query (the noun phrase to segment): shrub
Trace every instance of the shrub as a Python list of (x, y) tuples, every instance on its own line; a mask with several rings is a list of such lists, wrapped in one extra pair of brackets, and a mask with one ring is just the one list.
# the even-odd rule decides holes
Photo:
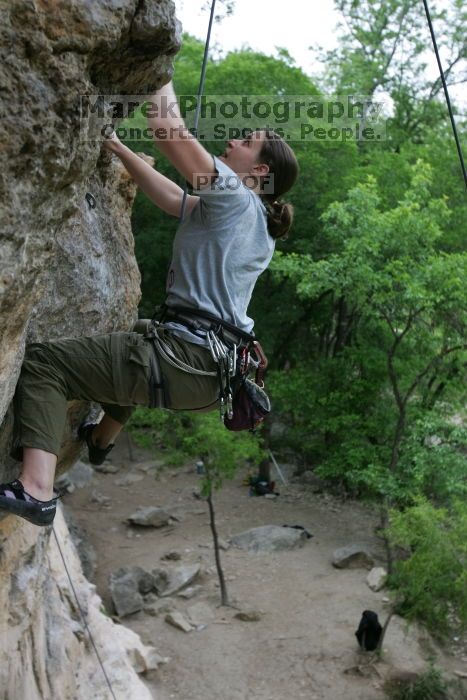
[(393, 572), (389, 579), (389, 584), (398, 590), (398, 596), (401, 601), (398, 605), (398, 612), (410, 619), (421, 618), (433, 634), (440, 638), (446, 637), (453, 628), (462, 629), (467, 626), (467, 504), (462, 501), (455, 501), (451, 508), (437, 508), (427, 501), (420, 498), (414, 506), (400, 512), (392, 511), (390, 517), (390, 523), (387, 534), (392, 545), (405, 548), (411, 554), (406, 560), (396, 562)]

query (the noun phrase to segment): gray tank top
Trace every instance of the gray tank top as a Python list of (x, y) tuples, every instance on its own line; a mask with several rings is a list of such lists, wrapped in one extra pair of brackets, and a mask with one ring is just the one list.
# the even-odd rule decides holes
[[(173, 255), (167, 278), (167, 290), (166, 305), (171, 306), (183, 306), (206, 311), (248, 332), (252, 331), (255, 322), (246, 314), (256, 280), (269, 264), (274, 251), (275, 241), (268, 233), (266, 210), (259, 196), (244, 185), (237, 174), (215, 156), (214, 163), (218, 176), (212, 187), (195, 192), (199, 197), (199, 201), (178, 227), (173, 244)], [(170, 323), (176, 334), (186, 340), (204, 345), (203, 333), (195, 335), (176, 323)]]

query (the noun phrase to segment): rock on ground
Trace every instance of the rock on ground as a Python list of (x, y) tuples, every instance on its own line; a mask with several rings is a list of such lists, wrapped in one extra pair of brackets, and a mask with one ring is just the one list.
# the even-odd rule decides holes
[(298, 548), (303, 547), (307, 540), (307, 537), (304, 531), (273, 525), (265, 525), (245, 531), (230, 538), (230, 542), (234, 545), (250, 552), (259, 553), (267, 553)]
[(382, 567), (373, 567), (369, 573), (366, 580), (368, 585), (370, 589), (376, 592), (380, 591), (385, 585), (387, 580), (388, 574), (386, 570)]
[(201, 568), (200, 564), (195, 564), (176, 567), (170, 570), (164, 569), (156, 569), (151, 572), (156, 580), (155, 586), (158, 593), (162, 598), (176, 593), (190, 584), (194, 581), (200, 572)]
[(143, 596), (156, 589), (156, 579), (152, 574), (137, 566), (131, 567), (123, 567), (119, 569), (111, 574), (109, 583), (112, 600), (117, 614), (121, 617), (137, 612), (143, 608), (144, 604)]
[(91, 466), (80, 461), (78, 461), (58, 478), (55, 483), (55, 487), (60, 491), (71, 492), (76, 488), (82, 488), (90, 483), (95, 472)]
[(184, 615), (180, 612), (175, 611), (167, 614), (165, 618), (166, 622), (179, 629), (187, 633), (192, 631), (194, 628)]
[(334, 551), (332, 558), (332, 565), (336, 568), (342, 569), (345, 568), (365, 568), (372, 569), (374, 561), (371, 555), (365, 547), (357, 544), (352, 544), (340, 548)]
[(136, 512), (129, 516), (128, 521), (132, 524), (145, 527), (153, 527), (157, 528), (162, 527), (168, 524), (172, 516), (161, 508), (150, 506), (139, 508)]
[(241, 610), (234, 615), (235, 618), (240, 620), (249, 622), (254, 621), (260, 621), (264, 615), (260, 611), (256, 610)]

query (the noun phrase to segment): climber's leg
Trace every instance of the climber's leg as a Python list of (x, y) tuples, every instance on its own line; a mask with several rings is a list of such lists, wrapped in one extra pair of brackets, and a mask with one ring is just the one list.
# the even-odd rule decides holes
[(53, 495), (53, 487), (57, 456), (51, 453), (40, 449), (23, 447), (23, 460), (21, 472), (19, 478), (26, 492), (38, 500), (45, 501), (52, 499)]
[[(36, 344), (27, 347), (14, 398), (14, 408), (15, 420), (12, 456), (19, 461), (25, 461), (24, 448), (34, 448), (37, 454), (42, 453), (52, 455), (56, 459), (60, 448), (67, 412), (67, 387), (63, 374), (49, 362), (47, 354), (42, 345)], [(45, 456), (37, 461), (38, 473), (51, 462)], [(30, 453), (27, 459), (28, 469), (35, 462), (34, 453)]]
[[(86, 442), (88, 450), (88, 457), (91, 464), (100, 465), (104, 462), (109, 452), (113, 449), (116, 439), (133, 411), (135, 407), (122, 407), (103, 404), (104, 415), (99, 423), (90, 422), (85, 420), (78, 428), (78, 437)], [(112, 417), (115, 415), (118, 420)]]
[(96, 446), (104, 449), (114, 442), (124, 426), (125, 420), (119, 422), (115, 420), (106, 412), (106, 408), (103, 406), (105, 412), (103, 417), (99, 423), (97, 424), (92, 433), (92, 441)]
[(57, 455), (60, 449), (68, 400), (79, 399), (102, 403), (106, 416), (97, 434), (103, 442), (115, 439), (136, 405), (147, 405), (149, 400), (149, 346), (140, 335), (133, 333), (116, 333), (108, 335), (69, 339), (45, 343), (38, 343), (28, 346), (15, 398), (15, 443), (12, 455), (21, 460), (23, 447), (32, 447)]

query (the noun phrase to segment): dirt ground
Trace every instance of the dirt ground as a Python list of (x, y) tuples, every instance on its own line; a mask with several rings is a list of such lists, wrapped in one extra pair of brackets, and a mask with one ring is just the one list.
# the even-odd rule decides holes
[[(359, 652), (354, 633), (364, 608), (376, 611), (383, 622), (388, 614), (387, 591), (372, 592), (366, 584), (366, 569), (335, 570), (330, 563), (334, 549), (350, 543), (362, 543), (370, 549), (378, 566), (385, 564), (382, 544), (376, 533), (377, 515), (360, 503), (340, 501), (328, 495), (313, 493), (310, 486), (293, 481), (284, 486), (275, 474), (279, 495), (275, 500), (249, 496), (249, 488), (241, 483), (248, 472), (242, 470), (214, 496), (218, 533), (225, 541), (232, 535), (263, 524), (301, 525), (314, 535), (303, 548), (271, 554), (252, 554), (232, 547), (221, 553), (230, 600), (239, 609), (252, 608), (264, 613), (259, 621), (248, 622), (233, 618), (237, 609), (221, 607), (207, 504), (193, 495), (200, 478), (193, 463), (180, 467), (163, 466), (146, 474), (140, 467), (158, 459), (137, 447), (123, 434), (109, 462), (120, 470), (115, 474), (96, 473), (89, 485), (63, 497), (74, 518), (86, 531), (98, 557), (94, 581), (108, 611), (112, 610), (108, 584), (109, 573), (120, 567), (138, 565), (148, 570), (175, 562), (160, 561), (164, 554), (175, 549), (182, 557), (176, 564), (202, 563), (202, 591), (189, 601), (176, 596), (170, 598), (181, 612), (200, 600), (209, 603), (216, 618), (202, 629), (186, 633), (167, 624), (164, 613), (154, 617), (142, 611), (121, 620), (170, 661), (144, 679), (157, 700), (297, 700), (378, 700), (386, 697), (382, 689), (383, 678), (394, 669), (416, 671), (426, 667), (426, 659), (434, 654), (437, 664), (452, 670), (466, 668), (466, 658), (441, 655), (424, 632), (396, 617), (391, 621), (384, 646), (384, 661), (368, 667), (368, 655)], [(180, 519), (162, 529), (130, 527), (124, 520), (140, 506), (159, 505)], [(130, 472), (140, 479), (128, 486), (116, 485), (117, 480)], [(91, 501), (93, 492), (110, 498), (110, 508)]]

